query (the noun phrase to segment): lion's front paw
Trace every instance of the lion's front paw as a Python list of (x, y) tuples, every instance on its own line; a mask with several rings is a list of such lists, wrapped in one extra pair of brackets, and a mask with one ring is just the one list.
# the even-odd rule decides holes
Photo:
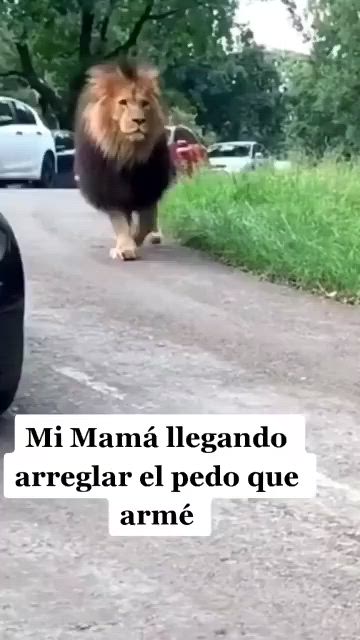
[(118, 246), (111, 248), (109, 253), (110, 257), (114, 260), (116, 259), (120, 259), (124, 261), (129, 261), (138, 259), (138, 255), (137, 251), (136, 246), (129, 243), (129, 245)]

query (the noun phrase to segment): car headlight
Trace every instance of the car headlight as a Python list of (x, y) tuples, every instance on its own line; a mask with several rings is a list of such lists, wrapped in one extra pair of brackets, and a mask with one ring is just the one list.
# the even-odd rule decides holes
[(4, 232), (0, 230), (0, 261), (2, 260), (6, 252), (8, 244), (7, 240), (7, 236)]

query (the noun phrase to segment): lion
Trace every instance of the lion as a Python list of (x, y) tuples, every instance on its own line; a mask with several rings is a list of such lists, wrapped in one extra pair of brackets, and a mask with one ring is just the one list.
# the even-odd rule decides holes
[(158, 225), (158, 204), (174, 178), (175, 171), (168, 146), (165, 125), (165, 115), (160, 101), (159, 72), (155, 67), (126, 61), (96, 65), (89, 70), (85, 85), (79, 97), (75, 121), (75, 167), (80, 191), (86, 201), (96, 209), (106, 213), (110, 218), (115, 235), (115, 246), (109, 250), (112, 259), (135, 260), (139, 257), (138, 250), (150, 233), (152, 244), (161, 243), (162, 235)]

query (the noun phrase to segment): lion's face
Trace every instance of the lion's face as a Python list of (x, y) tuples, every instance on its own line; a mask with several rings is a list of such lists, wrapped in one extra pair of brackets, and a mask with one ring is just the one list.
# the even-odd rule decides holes
[(154, 103), (154, 97), (149, 89), (145, 86), (134, 85), (125, 87), (116, 94), (113, 104), (113, 120), (118, 127), (120, 132), (130, 141), (135, 143), (144, 140), (149, 133), (159, 126), (158, 120), (158, 113)]
[(118, 67), (110, 66), (100, 66), (93, 68), (90, 72), (89, 80), (86, 90), (86, 105), (82, 115), (85, 121), (86, 129), (107, 156), (118, 157), (120, 161), (129, 160), (145, 160), (150, 154), (155, 144), (164, 131), (165, 119), (159, 101), (158, 75), (155, 69), (139, 68), (125, 72)]

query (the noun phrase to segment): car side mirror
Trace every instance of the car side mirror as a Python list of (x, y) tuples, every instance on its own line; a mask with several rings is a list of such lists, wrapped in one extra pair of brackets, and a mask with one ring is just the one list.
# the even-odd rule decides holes
[(264, 155), (260, 152), (256, 152), (258, 153), (255, 153), (255, 158), (256, 160), (260, 160), (264, 159)]

